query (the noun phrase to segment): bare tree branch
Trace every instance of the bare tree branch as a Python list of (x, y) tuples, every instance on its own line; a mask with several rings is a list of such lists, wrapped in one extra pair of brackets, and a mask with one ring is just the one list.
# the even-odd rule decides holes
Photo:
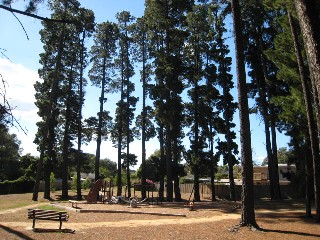
[[(5, 54), (6, 50), (7, 49), (0, 48), (0, 55), (1, 55), (5, 58), (9, 60), (11, 63), (11, 61), (7, 55)], [(0, 73), (1, 79), (2, 77)]]
[(11, 12), (12, 14), (17, 20), (23, 29), (26, 35), (28, 41), (29, 40), (30, 40), (28, 35), (23, 25), (20, 20), (15, 14), (14, 12)]
[(3, 125), (11, 124), (11, 126), (14, 126), (23, 131), (24, 134), (27, 135), (27, 129), (23, 129), (23, 128), (19, 122), (14, 116), (12, 112), (12, 110), (15, 108), (11, 107), (11, 106), (6, 97), (6, 82), (3, 78), (3, 77), (0, 72), (1, 84), (2, 82), (2, 87), (0, 87), (0, 97), (3, 99), (1, 103), (0, 104), (0, 123), (5, 124)]
[(48, 22), (66, 23), (74, 23), (74, 21), (61, 19), (53, 19), (39, 16), (34, 14), (19, 10), (11, 8), (1, 4), (0, 7), (1, 8), (5, 10), (9, 11), (13, 13), (16, 13), (31, 17), (37, 19)]

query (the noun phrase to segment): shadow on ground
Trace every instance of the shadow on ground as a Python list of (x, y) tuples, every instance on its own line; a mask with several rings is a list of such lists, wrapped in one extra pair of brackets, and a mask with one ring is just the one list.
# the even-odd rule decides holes
[(22, 239), (29, 240), (33, 240), (33, 238), (31, 238), (23, 233), (15, 230), (9, 227), (4, 226), (0, 224), (0, 229), (2, 229), (9, 233), (18, 237)]

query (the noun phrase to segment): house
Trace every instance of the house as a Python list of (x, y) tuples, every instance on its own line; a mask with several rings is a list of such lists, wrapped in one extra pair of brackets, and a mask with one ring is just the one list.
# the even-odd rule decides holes
[[(280, 184), (285, 185), (289, 184), (291, 180), (292, 176), (296, 171), (296, 167), (293, 163), (293, 165), (283, 164), (279, 164), (278, 166), (279, 182)], [(270, 181), (269, 175), (268, 166), (254, 166), (253, 169), (253, 175), (254, 183), (257, 184), (264, 184)]]
[(81, 179), (82, 181), (87, 179), (91, 179), (89, 180), (93, 181), (95, 180), (95, 173), (80, 173)]

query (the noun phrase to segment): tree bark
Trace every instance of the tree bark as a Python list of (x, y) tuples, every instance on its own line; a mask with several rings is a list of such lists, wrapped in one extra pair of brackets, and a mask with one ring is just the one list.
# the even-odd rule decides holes
[(121, 97), (119, 107), (119, 115), (118, 134), (118, 159), (117, 168), (118, 166), (117, 173), (117, 196), (121, 196), (122, 194), (122, 167), (121, 163), (122, 151), (122, 144), (123, 124), (123, 116), (124, 96), (124, 76), (123, 72), (124, 64), (123, 54), (121, 54), (121, 64), (122, 68), (121, 73)]
[(165, 173), (165, 165), (166, 161), (165, 157), (164, 140), (164, 130), (163, 125), (161, 122), (159, 125), (159, 134), (160, 152), (160, 177), (159, 196), (159, 200), (161, 203), (164, 199), (165, 179), (164, 181)]
[(173, 182), (172, 163), (172, 147), (171, 134), (172, 132), (171, 127), (171, 123), (167, 124), (166, 135), (166, 145), (165, 143), (166, 149), (166, 162), (167, 180), (167, 199), (165, 199), (169, 202), (172, 202), (173, 200)]
[(78, 122), (77, 137), (78, 141), (77, 152), (76, 157), (77, 155), (77, 200), (81, 200), (82, 199), (81, 186), (81, 173), (80, 175), (81, 169), (81, 162), (82, 155), (81, 151), (82, 141), (82, 117), (83, 97), (84, 99), (83, 92), (83, 81), (84, 61), (84, 43), (86, 36), (86, 31), (84, 30), (83, 29), (81, 43), (80, 42), (81, 47), (80, 56), (80, 62), (79, 91), (79, 103)]
[(211, 121), (210, 122), (209, 126), (210, 130), (210, 137), (209, 141), (210, 147), (210, 158), (211, 162), (210, 171), (211, 179), (210, 177), (211, 191), (211, 199), (212, 201), (216, 201), (215, 183), (214, 181), (215, 179), (215, 169), (217, 164), (216, 163), (214, 155), (214, 142), (213, 129), (213, 125)]
[(298, 40), (298, 36), (296, 28), (293, 19), (289, 10), (287, 10), (290, 27), (295, 49), (295, 53), (297, 60), (299, 71), (304, 97), (304, 101), (306, 105), (306, 111), (308, 124), (309, 136), (311, 149), (312, 159), (307, 158), (305, 159), (306, 177), (306, 200), (307, 198), (306, 205), (306, 217), (311, 217), (311, 207), (309, 199), (310, 199), (310, 182), (311, 184), (310, 177), (310, 171), (312, 171), (312, 162), (320, 162), (319, 148), (319, 144), (318, 140), (317, 135), (318, 130), (314, 121), (314, 117), (312, 103), (312, 94), (310, 90), (310, 83), (309, 83), (301, 51), (301, 47)]
[(97, 139), (96, 157), (95, 162), (95, 181), (97, 181), (100, 177), (99, 169), (100, 161), (100, 151), (102, 139), (102, 133), (103, 117), (105, 96), (106, 73), (106, 57), (104, 57), (103, 62), (102, 69), (103, 67), (103, 73), (101, 85), (101, 91), (99, 100), (100, 104), (100, 109), (98, 115), (98, 120)]
[(63, 158), (62, 163), (62, 199), (67, 199), (68, 197), (68, 175), (69, 161), (68, 163), (69, 154), (70, 140), (69, 142), (70, 126), (72, 120), (71, 117), (71, 108), (70, 103), (71, 105), (72, 89), (72, 83), (73, 77), (72, 70), (73, 72), (73, 67), (71, 67), (70, 74), (68, 78), (69, 83), (68, 84), (68, 95), (66, 101), (66, 108), (65, 119), (66, 117), (64, 130), (63, 145), (63, 150), (62, 154)]
[[(146, 42), (143, 42), (142, 49), (142, 89), (143, 93), (142, 102), (143, 100), (142, 107), (142, 140), (141, 138), (142, 144), (142, 154), (141, 173), (141, 180), (142, 186), (146, 185), (146, 149), (145, 145), (146, 141), (146, 114), (147, 116), (146, 109), (146, 65), (145, 67), (146, 62), (145, 43)], [(146, 199), (146, 190), (143, 186), (141, 192), (142, 199)]]
[(239, 117), (240, 121), (240, 133), (241, 153), (242, 177), (242, 207), (241, 220), (240, 225), (243, 226), (258, 227), (255, 219), (254, 200), (253, 177), (253, 167), (251, 147), (251, 141), (250, 126), (249, 113), (245, 69), (244, 48), (242, 40), (242, 24), (239, 0), (232, 0), (231, 2), (233, 19), (233, 23), (235, 39), (236, 63), (238, 86)]
[(282, 198), (279, 181), (278, 159), (278, 153), (276, 131), (276, 125), (275, 114), (271, 108), (271, 129), (272, 149), (272, 162), (273, 160), (272, 168), (274, 169), (272, 169), (274, 181), (274, 200), (278, 200), (282, 199)]
[[(317, 0), (294, 0), (295, 7), (297, 13), (305, 47), (309, 66), (310, 76), (316, 91), (314, 94), (315, 96), (319, 96), (320, 90), (320, 31), (318, 30), (319, 18)], [(319, 222), (320, 220), (320, 162), (313, 162), (314, 187), (315, 197), (316, 217)], [(317, 123), (319, 129), (320, 123), (320, 114), (318, 114)], [(319, 100), (314, 104), (319, 105)], [(318, 139), (319, 137), (319, 131), (318, 133)]]
[[(228, 161), (228, 168), (229, 184), (230, 184), (229, 188), (230, 194), (229, 192), (230, 200), (232, 201), (236, 201), (235, 190), (235, 185), (233, 172), (233, 168), (234, 164), (229, 160)], [(229, 159), (229, 156), (228, 157)]]

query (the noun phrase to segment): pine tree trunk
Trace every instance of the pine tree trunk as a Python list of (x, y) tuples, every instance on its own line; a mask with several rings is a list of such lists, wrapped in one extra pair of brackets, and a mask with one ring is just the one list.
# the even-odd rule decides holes
[(247, 94), (246, 79), (245, 67), (244, 50), (242, 32), (242, 24), (239, 0), (232, 0), (231, 2), (233, 18), (233, 22), (235, 38), (236, 54), (236, 62), (238, 85), (238, 95), (239, 109), (240, 129), (241, 155), (241, 162), (243, 174), (242, 175), (242, 203), (241, 226), (249, 226), (258, 227), (255, 219), (254, 202), (253, 173), (253, 167), (251, 147), (250, 122), (249, 117), (248, 98)]
[[(320, 89), (320, 31), (318, 30), (319, 22), (319, 15), (316, 0), (294, 0), (295, 6), (299, 21), (303, 37), (306, 52), (308, 61), (311, 79), (315, 87), (316, 92), (315, 94), (319, 97)], [(320, 161), (318, 161), (313, 163), (314, 186), (315, 196), (316, 217), (319, 222), (320, 220)], [(320, 125), (319, 113), (318, 115), (317, 121), (318, 129)], [(314, 104), (320, 105), (319, 101)], [(318, 131), (318, 139), (320, 133)]]
[(50, 193), (50, 178), (52, 167), (52, 165), (50, 161), (46, 162), (45, 161), (44, 168), (44, 199), (49, 199), (51, 198)]
[[(126, 167), (127, 181), (127, 191), (128, 195), (127, 195), (129, 199), (131, 196), (131, 187), (130, 172), (130, 168), (129, 153), (130, 153), (129, 149), (130, 151), (129, 146), (129, 139), (127, 139), (127, 163)], [(142, 189), (144, 188), (143, 186)]]
[(235, 190), (235, 185), (233, 171), (233, 165), (231, 161), (229, 159), (228, 164), (228, 169), (229, 183), (230, 199), (232, 201), (236, 201)]
[(199, 175), (199, 168), (197, 164), (195, 167), (194, 165), (194, 193), (193, 191), (194, 197), (194, 201), (199, 202), (200, 202), (200, 192)]
[[(146, 64), (147, 60), (146, 47), (147, 49), (146, 42), (146, 32), (144, 28), (143, 30), (143, 36), (142, 47), (141, 52), (142, 50), (142, 89), (143, 93), (142, 100), (142, 139), (141, 138), (142, 144), (142, 153), (141, 174), (141, 179), (142, 185), (146, 185), (146, 125), (147, 115), (146, 108), (147, 88), (147, 73)], [(142, 199), (146, 199), (146, 191), (143, 187), (141, 193)], [(143, 25), (145, 28), (144, 24), (143, 22)]]
[(32, 200), (34, 201), (38, 201), (38, 195), (40, 182), (42, 174), (43, 167), (44, 151), (44, 147), (41, 143), (40, 145), (40, 155), (39, 160), (37, 165), (37, 169), (35, 183), (34, 187), (33, 192)]
[(214, 146), (213, 127), (211, 123), (211, 121), (209, 125), (210, 131), (210, 137), (209, 141), (210, 145), (210, 157), (211, 161), (210, 172), (211, 179), (210, 177), (211, 189), (211, 199), (212, 201), (216, 201), (215, 183), (215, 172), (216, 164), (214, 154)]
[(211, 201), (216, 201), (215, 183), (215, 171), (213, 163), (212, 163), (210, 171), (211, 173), (210, 183), (211, 187)]
[(179, 172), (179, 162), (178, 164), (179, 158), (179, 152), (180, 154), (178, 147), (178, 143), (177, 141), (173, 141), (173, 160), (174, 168), (172, 169), (175, 169), (173, 178), (174, 182), (174, 191), (175, 201), (178, 202), (182, 201), (180, 187)]
[(179, 177), (180, 176), (176, 175), (174, 177), (174, 188), (175, 198), (175, 202), (180, 202), (182, 201), (180, 189), (180, 184)]
[(122, 194), (122, 175), (121, 171), (122, 167), (121, 161), (122, 155), (122, 144), (123, 124), (123, 119), (124, 95), (124, 76), (123, 72), (124, 64), (123, 55), (121, 55), (121, 64), (122, 68), (121, 75), (121, 96), (119, 108), (119, 115), (118, 134), (118, 150), (117, 177), (117, 196), (121, 196)]
[[(68, 161), (69, 145), (69, 139), (71, 119), (71, 108), (70, 103), (71, 105), (72, 89), (72, 82), (73, 78), (72, 73), (71, 73), (69, 77), (68, 95), (66, 103), (66, 109), (65, 118), (66, 118), (64, 130), (63, 145), (63, 149), (62, 154), (63, 158), (62, 163), (62, 196), (60, 196), (64, 199), (68, 199), (68, 169), (69, 165)], [(73, 71), (73, 66), (70, 71), (72, 72)]]
[[(259, 104), (259, 109), (263, 118), (265, 129), (266, 153), (267, 151), (268, 166), (270, 193), (271, 200), (279, 200), (280, 198), (279, 191), (276, 190), (279, 185), (279, 178), (274, 170), (278, 162), (273, 158), (273, 154), (272, 147), (271, 143), (270, 122), (271, 121), (269, 112), (270, 106), (268, 99), (268, 87), (266, 83), (267, 75), (265, 63), (263, 56), (263, 54), (261, 30), (257, 30), (257, 31), (254, 35), (255, 46), (255, 50), (252, 54), (254, 58), (252, 65), (257, 83), (258, 91), (259, 95), (259, 99), (258, 106)], [(278, 149), (273, 149), (275, 152)]]
[(309, 141), (307, 139), (306, 141), (307, 143), (305, 147), (304, 148), (304, 152), (305, 152), (304, 156), (305, 184), (305, 199), (306, 213), (306, 217), (308, 218), (312, 218), (312, 197), (313, 193), (312, 182), (313, 184), (312, 177), (312, 162), (309, 148), (307, 147), (309, 144), (308, 145)]
[[(319, 145), (317, 137), (317, 129), (316, 125), (314, 121), (314, 117), (312, 103), (312, 98), (310, 88), (310, 83), (308, 83), (308, 80), (303, 59), (301, 52), (301, 48), (298, 40), (298, 36), (296, 28), (292, 17), (290, 11), (286, 11), (288, 12), (288, 17), (293, 40), (294, 43), (295, 53), (297, 60), (299, 71), (302, 86), (304, 97), (304, 101), (306, 105), (306, 110), (308, 125), (310, 143), (313, 162), (319, 162), (320, 160), (319, 149)], [(309, 184), (310, 182), (309, 177), (310, 171), (310, 166), (313, 164), (308, 162), (312, 159), (306, 159), (306, 189), (306, 199), (310, 199), (309, 192), (310, 192), (309, 188), (310, 188)], [(306, 216), (311, 218), (311, 207), (309, 202), (307, 200), (306, 206), (310, 206), (306, 208)]]
[(160, 122), (159, 127), (159, 134), (160, 152), (160, 179), (159, 196), (159, 200), (161, 203), (164, 199), (164, 191), (165, 179), (164, 181), (165, 175), (165, 165), (166, 161), (165, 157), (164, 140), (163, 126)]
[(81, 47), (80, 56), (80, 62), (79, 91), (79, 109), (78, 116), (77, 137), (78, 141), (76, 159), (77, 157), (77, 200), (81, 200), (82, 199), (81, 186), (81, 173), (80, 175), (81, 169), (81, 160), (82, 156), (81, 152), (82, 140), (82, 117), (83, 97), (83, 81), (84, 61), (84, 43), (86, 36), (86, 31), (84, 30), (83, 29), (81, 43), (80, 42)]
[(273, 170), (272, 168), (273, 173), (274, 183), (274, 200), (278, 200), (282, 199), (280, 187), (279, 178), (278, 160), (278, 156), (277, 154), (278, 150), (277, 145), (276, 128), (275, 113), (274, 115), (272, 108), (271, 110), (271, 128), (272, 146), (272, 157), (273, 165), (272, 163)]
[(166, 162), (167, 180), (167, 184), (166, 182), (167, 188), (167, 194), (166, 199), (168, 202), (172, 202), (173, 200), (173, 182), (172, 163), (172, 149), (171, 132), (172, 134), (171, 128), (171, 124), (168, 124), (166, 131)]
[[(142, 140), (142, 154), (141, 173), (141, 182), (143, 186), (146, 185), (146, 149), (145, 145), (146, 139), (146, 80), (145, 55), (144, 44), (143, 47), (142, 52), (143, 56), (143, 60), (142, 75), (143, 84), (142, 88), (143, 94), (142, 101), (143, 99), (142, 108), (142, 137), (141, 142)], [(144, 187), (143, 187), (141, 191), (142, 200), (146, 198), (146, 191)]]
[(119, 134), (118, 139), (118, 161), (117, 166), (118, 164), (117, 175), (117, 196), (121, 196), (122, 194), (122, 182), (121, 165), (121, 150), (122, 146), (121, 142), (122, 140), (122, 136), (119, 135), (123, 133), (121, 132), (117, 133)]
[(97, 139), (96, 157), (95, 162), (95, 180), (96, 182), (99, 178), (100, 179), (99, 167), (100, 163), (100, 151), (102, 139), (102, 133), (103, 117), (105, 96), (105, 92), (106, 76), (105, 71), (106, 73), (106, 57), (104, 57), (103, 62), (102, 69), (103, 67), (103, 73), (101, 85), (101, 91), (99, 100), (100, 104), (100, 107), (98, 115), (98, 120)]
[(194, 120), (194, 154), (196, 163), (192, 163), (194, 164), (193, 171), (194, 169), (194, 201), (198, 202), (201, 200), (200, 197), (199, 174), (199, 163), (200, 159), (199, 152), (200, 152), (199, 147), (199, 113), (198, 109), (199, 101), (199, 95), (198, 97), (199, 92), (199, 88), (197, 82), (195, 82), (194, 93)]

